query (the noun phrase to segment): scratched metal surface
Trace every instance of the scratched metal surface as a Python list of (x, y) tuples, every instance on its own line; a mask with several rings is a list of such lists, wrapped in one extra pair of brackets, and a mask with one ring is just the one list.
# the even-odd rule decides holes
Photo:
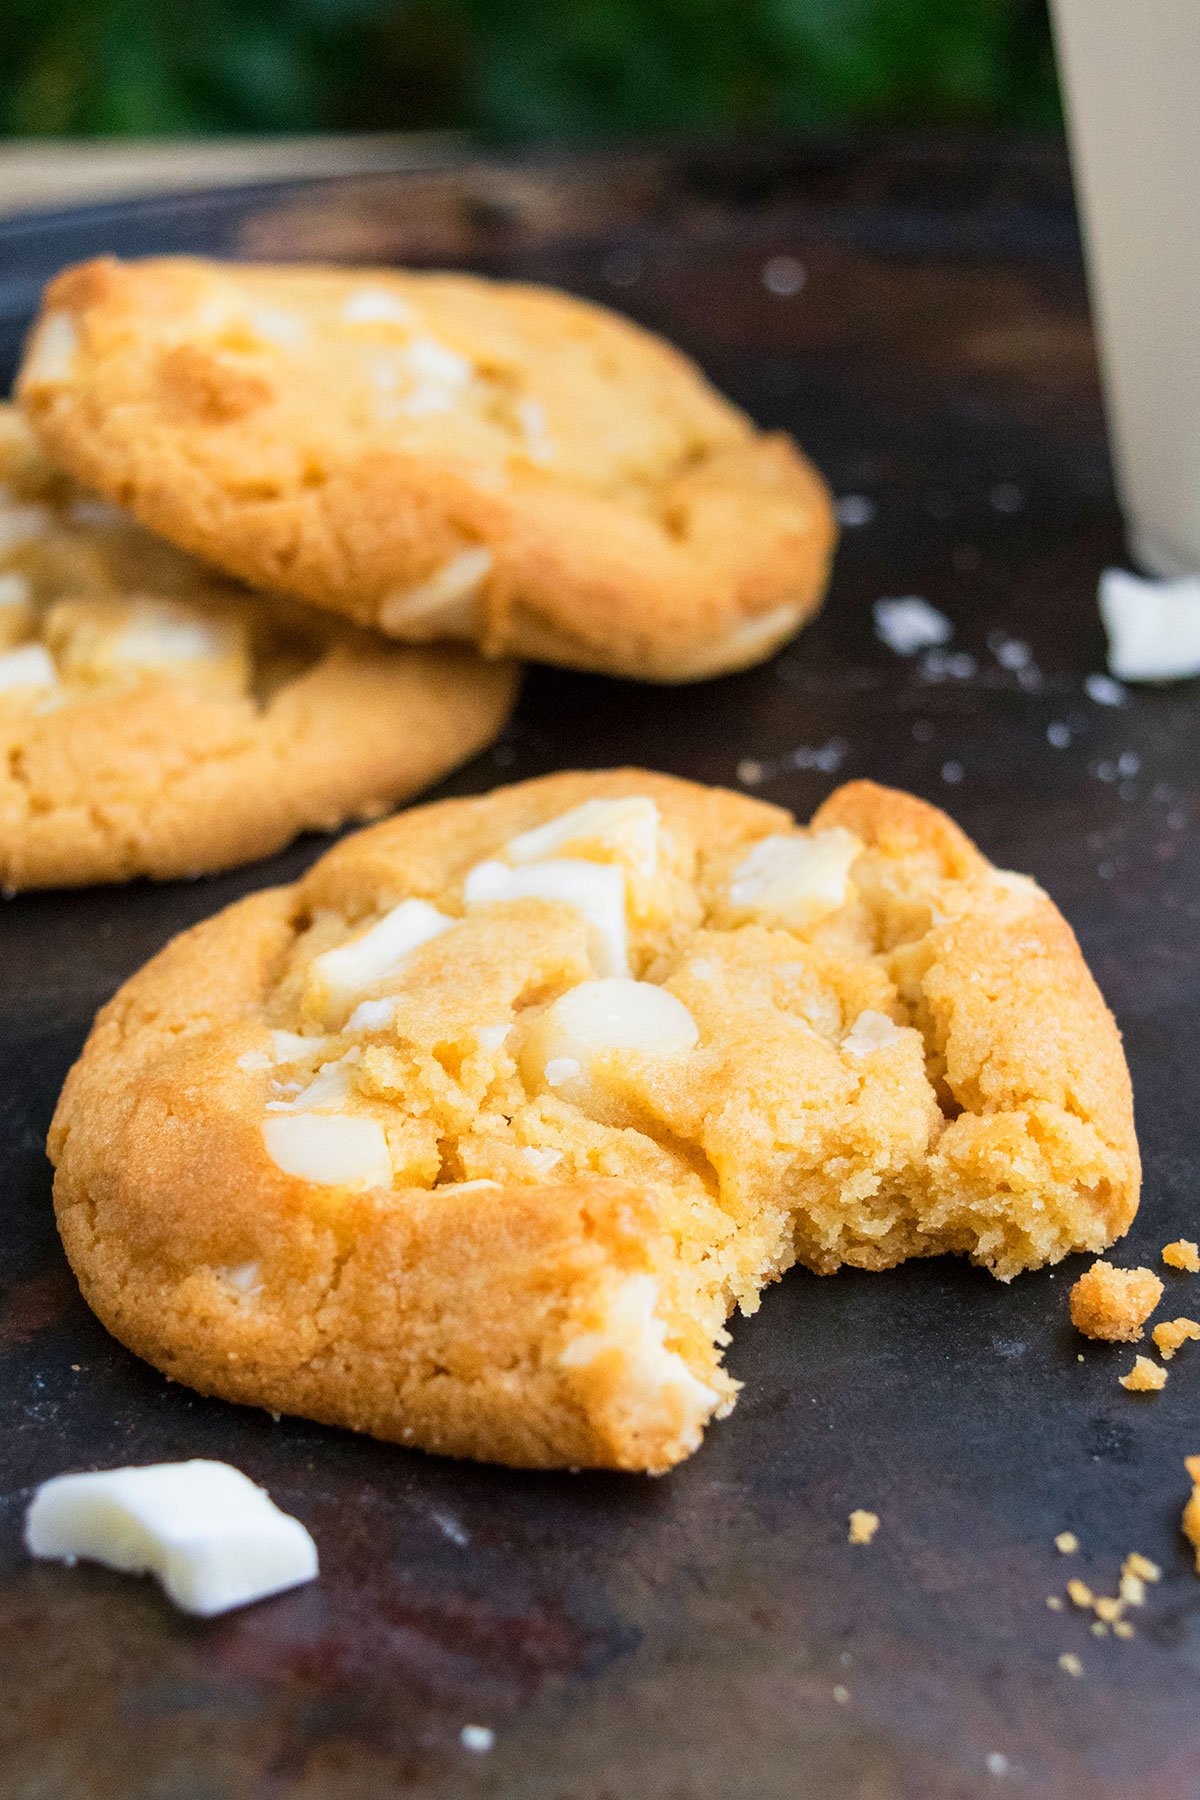
[[(198, 1399), (139, 1364), (107, 1338), (80, 1303), (56, 1243), (41, 1142), (59, 1084), (100, 1001), (176, 930), (257, 885), (294, 875), (325, 846), (311, 839), (267, 865), (188, 885), (17, 899), (0, 910), (2, 1294), (0, 1302), (0, 1792), (14, 1800), (300, 1800), (492, 1794), (543, 1800), (941, 1800), (1009, 1793), (1081, 1800), (1194, 1800), (1200, 1793), (1200, 1590), (1178, 1535), (1185, 1453), (1200, 1450), (1200, 1360), (1180, 1356), (1163, 1395), (1139, 1401), (1116, 1385), (1131, 1353), (1078, 1344), (1064, 1321), (1068, 1268), (1005, 1288), (946, 1260), (878, 1276), (788, 1277), (736, 1331), (729, 1365), (746, 1386), (735, 1415), (668, 1479), (531, 1475), (455, 1464)], [(837, 776), (874, 775), (947, 803), (999, 863), (1033, 871), (1064, 907), (1124, 1028), (1136, 1086), (1147, 1190), (1127, 1252), (1150, 1261), (1169, 1236), (1198, 1229), (1200, 688), (1141, 691), (1106, 707), (1083, 684), (1103, 663), (1094, 603), (1096, 571), (1119, 552), (1066, 175), (1056, 154), (1038, 149), (917, 144), (476, 165), (400, 177), (123, 207), (0, 231), (0, 361), (45, 274), (77, 255), (158, 248), (452, 262), (557, 281), (669, 331), (766, 424), (791, 426), (869, 522), (848, 528), (825, 616), (766, 669), (677, 693), (535, 671), (508, 739), (452, 784), (465, 791), (567, 765), (637, 760), (713, 782), (758, 778), (755, 790), (807, 814)], [(317, 1533), (321, 1584), (206, 1626), (175, 1617), (149, 1585), (25, 1562), (18, 1526), (32, 1484), (66, 1468), (201, 1454), (238, 1462)], [(1082, 1616), (1045, 1608), (1068, 1570), (1050, 1540), (1068, 1526), (1083, 1540), (1077, 1571), (1110, 1592), (1120, 1557), (1136, 1546), (1166, 1570), (1129, 1642), (1093, 1639)], [(900, 660), (872, 636), (871, 601), (924, 594), (955, 620), (954, 665)], [(870, 1550), (846, 1546), (845, 1517), (857, 1505), (884, 1519)], [(1173, 1310), (1198, 1310), (1200, 1283), (1172, 1278)], [(489, 1752), (463, 1746), (467, 1723), (495, 1732)], [(1056, 1667), (1068, 1649), (1083, 1659), (1080, 1680)]]

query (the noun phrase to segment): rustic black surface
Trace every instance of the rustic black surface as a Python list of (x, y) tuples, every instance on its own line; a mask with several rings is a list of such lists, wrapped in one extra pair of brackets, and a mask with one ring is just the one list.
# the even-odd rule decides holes
[[(357, 1800), (486, 1794), (560, 1800), (927, 1800), (1014, 1792), (1065, 1800), (1195, 1800), (1200, 1794), (1200, 1589), (1178, 1534), (1185, 1453), (1200, 1451), (1200, 1351), (1178, 1357), (1164, 1394), (1139, 1400), (1116, 1385), (1132, 1353), (1084, 1346), (1065, 1323), (1070, 1266), (1003, 1286), (950, 1261), (823, 1280), (793, 1273), (737, 1331), (728, 1362), (746, 1386), (736, 1413), (671, 1477), (539, 1476), (451, 1463), (199, 1399), (142, 1366), (108, 1339), (78, 1298), (54, 1236), (42, 1139), (58, 1087), (98, 1004), (172, 933), (253, 887), (294, 875), (325, 847), (313, 838), (266, 865), (194, 884), (19, 898), (0, 908), (2, 1295), (0, 1303), (0, 1793), (15, 1800)], [(1145, 1203), (1123, 1256), (1152, 1262), (1171, 1235), (1198, 1233), (1200, 689), (1141, 690), (1104, 707), (1083, 686), (1104, 661), (1094, 602), (1097, 570), (1120, 555), (1066, 173), (1053, 151), (906, 145), (619, 157), (504, 165), (119, 207), (0, 229), (0, 362), (13, 359), (21, 321), (47, 273), (85, 253), (163, 249), (450, 262), (559, 282), (668, 331), (764, 423), (794, 428), (841, 494), (867, 497), (876, 517), (847, 531), (825, 616), (764, 670), (679, 692), (534, 671), (508, 739), (450, 784), (462, 792), (564, 766), (636, 761), (719, 783), (760, 776), (754, 790), (807, 814), (839, 776), (872, 775), (946, 803), (999, 863), (1033, 871), (1068, 913), (1127, 1036), (1146, 1166)], [(314, 1528), (324, 1564), (321, 1584), (204, 1626), (174, 1615), (149, 1584), (28, 1564), (19, 1547), (20, 1517), (32, 1484), (63, 1469), (193, 1454), (234, 1460)], [(1045, 1597), (1075, 1571), (1111, 1592), (1119, 1560), (1135, 1546), (1165, 1567), (1131, 1642), (1094, 1639), (1082, 1614), (1047, 1611)], [(871, 634), (873, 599), (923, 594), (954, 618), (957, 673), (896, 657)], [(873, 1547), (847, 1547), (845, 1515), (859, 1505), (883, 1515)], [(1200, 1310), (1200, 1281), (1173, 1276), (1171, 1311)], [(1085, 1547), (1070, 1566), (1051, 1543), (1068, 1526)], [(462, 1745), (467, 1723), (496, 1732), (489, 1753)], [(1083, 1659), (1081, 1680), (1056, 1667), (1068, 1649)]]

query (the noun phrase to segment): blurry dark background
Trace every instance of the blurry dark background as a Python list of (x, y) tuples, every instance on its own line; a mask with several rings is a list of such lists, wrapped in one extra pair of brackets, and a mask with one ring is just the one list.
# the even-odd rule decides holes
[(132, 0), (0, 0), (0, 134), (9, 137), (153, 136), (453, 128), (498, 140), (593, 139), (611, 134), (900, 125), (1057, 127), (1059, 111), (1045, 7), (1040, 0), (559, 0)]

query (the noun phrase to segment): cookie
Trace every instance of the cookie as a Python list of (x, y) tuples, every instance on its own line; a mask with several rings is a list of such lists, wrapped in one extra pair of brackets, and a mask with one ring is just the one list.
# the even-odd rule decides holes
[(87, 1300), (118, 1339), (169, 1374), (207, 1393), (337, 1423), (431, 1450), (525, 1465), (663, 1470), (696, 1448), (707, 1420), (731, 1410), (738, 1386), (720, 1366), (726, 1319), (796, 1261), (824, 1274), (846, 1264), (873, 1270), (939, 1251), (966, 1254), (1001, 1278), (1110, 1242), (1129, 1226), (1140, 1186), (1129, 1082), (1117, 1031), (1060, 913), (1030, 879), (995, 870), (946, 817), (918, 800), (864, 783), (840, 789), (803, 829), (778, 807), (637, 770), (552, 777), (412, 811), (340, 842), (296, 886), (255, 894), (175, 941), (125, 986), (100, 1016), (63, 1093), (50, 1134), (60, 1231)]
[(492, 741), (504, 722), (515, 692), (514, 670), (458, 648), (412, 648), (387, 643), (313, 609), (250, 595), (139, 527), (48, 465), (17, 412), (0, 407), (0, 885), (9, 890), (125, 879), (134, 875), (181, 876), (229, 867), (276, 850), (302, 831), (380, 815)]
[(447, 274), (240, 266), (174, 258), (127, 264), (107, 259), (78, 266), (50, 283), (18, 384), (22, 405), (57, 461), (171, 541), (257, 587), (301, 597), (405, 640), (469, 639), (491, 656), (510, 654), (646, 679), (681, 682), (758, 662), (798, 629), (822, 597), (835, 535), (829, 496), (820, 478), (785, 434), (763, 434), (666, 343), (603, 309), (549, 290)]

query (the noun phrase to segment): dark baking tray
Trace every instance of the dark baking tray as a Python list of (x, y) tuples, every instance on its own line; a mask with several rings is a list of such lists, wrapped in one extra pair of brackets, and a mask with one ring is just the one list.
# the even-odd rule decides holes
[[(728, 1362), (745, 1387), (737, 1412), (671, 1477), (533, 1475), (452, 1463), (197, 1398), (142, 1366), (106, 1337), (79, 1300), (55, 1239), (42, 1140), (60, 1082), (100, 1001), (175, 931), (258, 885), (292, 877), (326, 846), (312, 837), (271, 862), (195, 884), (23, 897), (0, 908), (3, 1301), (0, 1305), (0, 1792), (13, 1800), (506, 1795), (542, 1800), (923, 1800), (1010, 1793), (1088, 1800), (1195, 1800), (1200, 1793), (1200, 1590), (1178, 1533), (1185, 1453), (1200, 1451), (1200, 1353), (1181, 1354), (1160, 1397), (1137, 1399), (1116, 1384), (1132, 1353), (1080, 1343), (1065, 1322), (1070, 1266), (1003, 1286), (955, 1261), (925, 1262), (884, 1276), (791, 1274), (737, 1330)], [(445, 790), (470, 791), (563, 766), (640, 762), (715, 783), (759, 776), (755, 790), (806, 815), (838, 777), (869, 775), (945, 802), (999, 864), (1032, 871), (1066, 910), (1127, 1036), (1146, 1166), (1145, 1205), (1122, 1256), (1153, 1262), (1168, 1237), (1198, 1232), (1200, 688), (1139, 689), (1117, 708), (1089, 699), (1083, 679), (1104, 666), (1095, 577), (1122, 549), (1106, 456), (1068, 179), (1054, 147), (923, 141), (671, 150), (452, 165), (417, 173), (138, 203), (23, 221), (0, 230), (0, 359), (10, 364), (38, 284), (60, 264), (91, 253), (159, 250), (450, 263), (559, 283), (622, 308), (677, 340), (765, 424), (793, 428), (842, 494), (868, 496), (875, 520), (847, 530), (825, 615), (765, 669), (678, 692), (534, 670), (512, 730)], [(200, 1454), (232, 1459), (311, 1525), (322, 1548), (320, 1584), (208, 1625), (175, 1616), (149, 1584), (27, 1563), (18, 1530), (31, 1485), (63, 1469)], [(1119, 1559), (1136, 1547), (1165, 1568), (1130, 1642), (1092, 1638), (1083, 1615), (1044, 1604), (1072, 1569), (1111, 1592)], [(872, 636), (872, 600), (923, 594), (955, 619), (958, 673), (897, 658)], [(871, 1549), (847, 1547), (846, 1513), (863, 1505), (884, 1520)], [(1200, 1284), (1172, 1278), (1173, 1311), (1200, 1309)], [(1069, 1568), (1051, 1540), (1067, 1527), (1085, 1547)], [(463, 1747), (464, 1724), (495, 1731), (490, 1752)], [(1067, 1650), (1082, 1656), (1081, 1679), (1057, 1668)]]

